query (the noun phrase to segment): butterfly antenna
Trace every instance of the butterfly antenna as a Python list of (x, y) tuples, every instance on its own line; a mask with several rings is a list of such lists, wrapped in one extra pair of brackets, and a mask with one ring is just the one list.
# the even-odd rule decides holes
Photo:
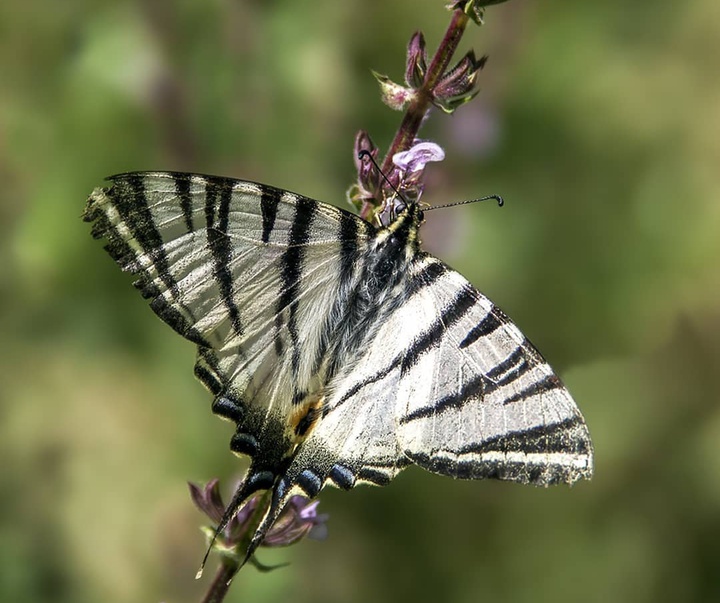
[[(409, 204), (408, 200), (404, 197), (381, 169), (375, 159), (369, 151), (363, 149), (358, 154), (358, 158), (362, 160), (366, 157), (370, 160), (389, 187), (397, 194), (399, 198), (407, 204)], [(494, 194), (479, 198), (454, 203), (435, 206), (431, 206), (423, 209), (426, 211), (479, 202), (494, 199), (501, 208), (504, 204), (504, 199), (499, 195)]]
[(364, 149), (358, 152), (358, 158), (362, 160), (366, 157), (369, 159), (383, 179), (388, 185), (403, 202), (407, 205), (409, 205), (409, 202), (389, 179), (379, 166), (375, 159), (369, 151)]
[(425, 211), (451, 207), (479, 202), (489, 200), (495, 200), (501, 208), (504, 204), (504, 199), (499, 195), (494, 194), (479, 198), (458, 202), (436, 206), (432, 206), (425, 208), (424, 212)]

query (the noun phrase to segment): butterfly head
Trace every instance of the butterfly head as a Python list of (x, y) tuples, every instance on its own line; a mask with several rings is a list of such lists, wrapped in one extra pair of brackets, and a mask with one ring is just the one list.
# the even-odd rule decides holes
[(420, 248), (419, 230), (424, 218), (423, 212), (417, 203), (404, 203), (399, 206), (399, 211), (396, 212), (394, 220), (378, 231), (377, 242), (379, 248), (383, 248), (391, 252), (403, 255), (409, 260)]

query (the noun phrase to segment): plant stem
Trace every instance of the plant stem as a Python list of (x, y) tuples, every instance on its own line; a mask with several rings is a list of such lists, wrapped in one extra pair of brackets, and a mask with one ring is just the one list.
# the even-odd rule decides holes
[(431, 106), (432, 100), (432, 92), (439, 79), (445, 72), (457, 48), (469, 19), (463, 11), (457, 9), (453, 12), (451, 21), (441, 42), (427, 70), (423, 84), (417, 91), (415, 99), (410, 103), (400, 126), (382, 164), (382, 170), (387, 174), (392, 168), (392, 158), (395, 153), (409, 149), (418, 133), (424, 118)]
[(222, 601), (227, 593), (231, 582), (244, 563), (244, 554), (249, 548), (253, 536), (270, 504), (272, 497), (272, 491), (268, 489), (262, 497), (251, 515), (248, 519), (246, 531), (238, 545), (234, 555), (222, 555), (219, 569), (201, 603), (218, 603)]
[(208, 591), (200, 603), (219, 603), (223, 601), (229, 589), (230, 583), (233, 577), (236, 573), (238, 569), (238, 564), (225, 557), (221, 563)]
[[(439, 79), (445, 72), (456, 50), (470, 18), (461, 10), (457, 9), (453, 11), (450, 23), (428, 67), (422, 86), (416, 90), (416, 96), (409, 105), (381, 166), (382, 172), (386, 174), (390, 173), (393, 167), (392, 158), (396, 153), (409, 149), (416, 138), (425, 117), (432, 105), (432, 92)], [(374, 203), (366, 202), (360, 211), (360, 216), (366, 219), (370, 216), (375, 208)]]

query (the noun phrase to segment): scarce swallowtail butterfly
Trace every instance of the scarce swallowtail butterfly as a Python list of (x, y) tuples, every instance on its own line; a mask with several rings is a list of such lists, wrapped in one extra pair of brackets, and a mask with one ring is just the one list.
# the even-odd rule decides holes
[(272, 490), (271, 502), (254, 535), (246, 559), (250, 556), (289, 500), (295, 493), (314, 498), (327, 483), (348, 490), (361, 483), (383, 485), (412, 463), (438, 474), (465, 479), (493, 478), (543, 486), (591, 477), (593, 468), (592, 445), (581, 413), (556, 374), (510, 319), (456, 271), (421, 249), (418, 233), (423, 213), (410, 202), (388, 227), (377, 228), (347, 211), (270, 186), (227, 178), (167, 172), (113, 175), (110, 187), (92, 192), (83, 219), (93, 223), (93, 236), (107, 240), (106, 249), (122, 269), (137, 275), (136, 285), (159, 317), (199, 348), (194, 372), (214, 396), (212, 411), (237, 425), (229, 447), (236, 453), (250, 457), (250, 467), (225, 516), (259, 490)]

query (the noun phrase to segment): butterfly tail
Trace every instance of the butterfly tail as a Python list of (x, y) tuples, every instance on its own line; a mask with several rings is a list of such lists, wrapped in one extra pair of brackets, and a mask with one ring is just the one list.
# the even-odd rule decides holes
[[(226, 508), (209, 544), (196, 577), (201, 576), (210, 553), (219, 535), (223, 532), (245, 502), (256, 492), (273, 488), (275, 477), (271, 472), (264, 470), (257, 470), (251, 466), (247, 476), (238, 487), (231, 501)], [(270, 526), (263, 528), (265, 521), (264, 516), (253, 537), (249, 551), (236, 570), (238, 570), (245, 564), (264, 537)], [(252, 544), (259, 536), (259, 542), (253, 546)]]
[(243, 560), (240, 566), (241, 567), (251, 559), (257, 549), (265, 539), (268, 533), (279, 518), (295, 492), (292, 489), (284, 487), (286, 483), (285, 479), (281, 478), (275, 485), (271, 495), (270, 502), (258, 524), (250, 541)]

